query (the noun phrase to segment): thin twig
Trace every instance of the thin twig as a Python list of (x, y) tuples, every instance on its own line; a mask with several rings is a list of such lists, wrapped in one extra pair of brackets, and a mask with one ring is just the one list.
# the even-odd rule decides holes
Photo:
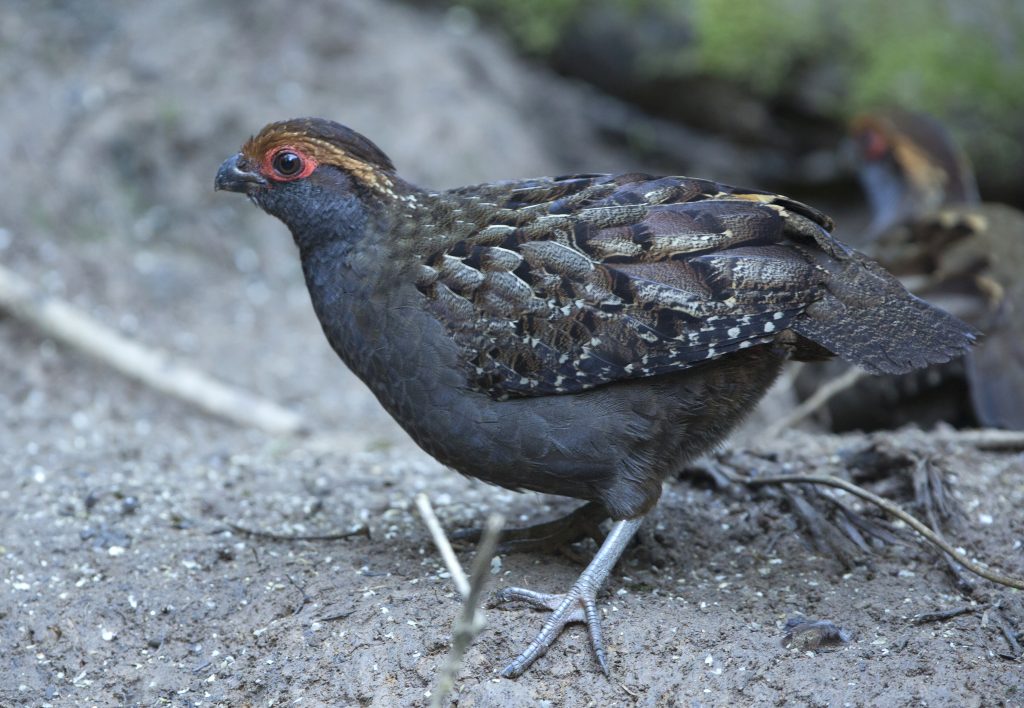
[(946, 610), (923, 613), (915, 615), (911, 618), (911, 622), (918, 625), (932, 622), (943, 621), (965, 614), (975, 612), (986, 607), (985, 605), (977, 606), (966, 605)]
[(752, 486), (771, 485), (790, 483), (825, 485), (839, 488), (874, 504), (892, 516), (899, 519), (912, 528), (928, 542), (939, 548), (972, 573), (998, 584), (1024, 590), (1024, 580), (1000, 574), (986, 569), (975, 563), (959, 552), (927, 526), (895, 504), (857, 485), (837, 477), (826, 475), (775, 475), (755, 478), (733, 472), (728, 473), (738, 482)]
[(782, 431), (792, 427), (814, 413), (825, 405), (834, 396), (851, 387), (861, 378), (866, 375), (863, 370), (851, 367), (844, 373), (828, 381), (816, 390), (815, 393), (782, 418), (764, 429), (760, 437), (764, 439), (770, 439), (778, 436)]
[(457, 591), (464, 599), (469, 597), (470, 585), (449, 541), (434, 512), (429, 500), (426, 495), (421, 493), (415, 497), (415, 503), (450, 574)]
[(299, 541), (328, 541), (339, 540), (356, 536), (363, 536), (370, 538), (370, 528), (364, 524), (358, 524), (348, 531), (329, 534), (320, 534), (302, 535), (280, 534), (272, 532), (251, 529), (229, 522), (226, 525), (234, 532), (248, 536), (286, 542)]
[[(915, 490), (915, 496), (927, 515), (928, 524), (938, 538), (942, 538), (941, 533), (940, 513), (943, 517), (948, 517), (951, 510), (946, 502), (941, 474), (937, 472), (930, 460), (923, 458), (918, 458), (912, 477)], [(971, 595), (974, 591), (973, 580), (964, 574), (958, 563), (946, 555), (942, 556), (960, 594)]]
[(293, 616), (298, 614), (311, 600), (304, 587), (299, 585), (291, 575), (287, 574), (285, 576), (291, 585), (300, 593), (301, 599), (300, 605), (291, 612)]
[(990, 616), (1000, 630), (1010, 647), (1013, 659), (1019, 659), (1022, 655), (1022, 649), (1017, 639), (1016, 633), (1010, 626), (1002, 612), (998, 602), (992, 609)]
[(635, 700), (637, 700), (640, 698), (639, 694), (632, 690), (625, 684), (620, 682), (618, 685), (625, 693)]
[(457, 587), (462, 583), (466, 586), (465, 593), (460, 589), (463, 600), (462, 607), (453, 627), (452, 638), (452, 647), (440, 672), (437, 685), (432, 694), (431, 705), (436, 707), (442, 705), (452, 688), (466, 650), (485, 625), (483, 613), (479, 609), (480, 599), (487, 580), (504, 520), (502, 516), (494, 513), (488, 517), (474, 560), (468, 582), (459, 563), (426, 495), (422, 494), (416, 496), (416, 504), (432, 536)]
[(174, 359), (165, 352), (149, 348), (127, 338), (64, 301), (38, 290), (31, 283), (7, 268), (0, 266), (0, 308), (66, 345), (84, 352), (119, 372), (163, 393), (171, 395), (196, 406), (209, 413), (246, 426), (255, 427), (274, 434), (295, 434), (308, 429), (301, 416), (273, 402), (217, 380), (203, 372)]
[(488, 518), (471, 570), (469, 595), (463, 602), (462, 608), (453, 628), (452, 648), (440, 673), (436, 689), (432, 698), (432, 706), (439, 707), (452, 688), (466, 650), (485, 625), (484, 615), (479, 608), (481, 596), (486, 583), (504, 520), (500, 515), (494, 514)]
[(944, 431), (936, 434), (939, 440), (973, 446), (978, 449), (995, 451), (1006, 450), (1024, 450), (1024, 431), (1018, 431), (991, 429), (975, 429), (973, 430), (958, 430)]

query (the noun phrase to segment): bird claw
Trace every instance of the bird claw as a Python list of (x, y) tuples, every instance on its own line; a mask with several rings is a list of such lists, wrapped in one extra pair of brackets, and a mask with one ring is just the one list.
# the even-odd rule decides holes
[(506, 678), (515, 678), (521, 675), (539, 658), (543, 656), (568, 624), (581, 622), (587, 625), (592, 649), (603, 673), (608, 676), (607, 657), (604, 647), (601, 624), (596, 602), (596, 589), (579, 580), (567, 594), (542, 593), (519, 587), (504, 588), (495, 598), (498, 604), (514, 600), (521, 600), (536, 608), (552, 612), (535, 638), (500, 674)]
[(604, 646), (600, 618), (597, 608), (596, 595), (641, 523), (642, 517), (615, 521), (610, 532), (595, 556), (581, 574), (568, 593), (561, 595), (541, 593), (521, 588), (507, 588), (498, 593), (495, 600), (500, 603), (515, 599), (524, 600), (532, 605), (552, 612), (545, 622), (540, 632), (524, 651), (502, 670), (502, 677), (513, 678), (520, 676), (550, 647), (568, 624), (574, 622), (584, 622), (587, 626), (593, 651), (603, 673), (608, 676), (607, 658)]

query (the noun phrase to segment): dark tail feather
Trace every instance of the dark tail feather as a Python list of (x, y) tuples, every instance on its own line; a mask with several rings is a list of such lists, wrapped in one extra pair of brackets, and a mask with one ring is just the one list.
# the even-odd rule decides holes
[(945, 362), (964, 354), (977, 339), (977, 333), (964, 322), (910, 294), (898, 280), (875, 263), (858, 253), (850, 252), (837, 259), (828, 259), (820, 263), (830, 274), (826, 295), (807, 309), (790, 327), (799, 334), (825, 347), (839, 356), (873, 374), (900, 374), (932, 364)]

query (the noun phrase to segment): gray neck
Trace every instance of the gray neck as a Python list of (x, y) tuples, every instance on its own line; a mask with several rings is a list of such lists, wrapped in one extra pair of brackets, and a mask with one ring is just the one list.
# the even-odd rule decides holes
[(891, 165), (871, 164), (860, 168), (859, 176), (873, 213), (873, 219), (869, 229), (869, 235), (872, 239), (909, 216), (913, 211), (913, 197), (904, 178), (899, 175)]
[(330, 344), (351, 370), (374, 388), (381, 383), (381, 372), (386, 372), (394, 365), (389, 361), (400, 343), (388, 341), (401, 336), (411, 327), (405, 320), (420, 308), (408, 307), (414, 299), (421, 296), (411, 279), (399, 268), (400, 259), (390, 252), (391, 238), (369, 237), (355, 229), (379, 228), (383, 225), (364, 218), (361, 222), (336, 220), (330, 223), (344, 224), (343, 233), (313, 235), (308, 230), (302, 240), (298, 240), (303, 270), (312, 303)]

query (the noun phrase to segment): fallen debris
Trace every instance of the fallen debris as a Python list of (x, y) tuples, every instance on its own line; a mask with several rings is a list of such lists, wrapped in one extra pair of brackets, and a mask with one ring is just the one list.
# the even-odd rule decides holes
[(788, 619), (784, 627), (786, 631), (781, 642), (784, 648), (805, 651), (817, 651), (823, 648), (834, 648), (851, 641), (853, 637), (852, 632), (836, 625), (828, 620), (811, 620), (801, 615)]
[(127, 338), (64, 301), (40, 291), (25, 279), (0, 265), (0, 309), (66, 345), (81, 351), (120, 372), (154, 389), (192, 404), (209, 413), (244, 426), (254, 427), (279, 435), (298, 434), (308, 429), (301, 416), (270, 401), (212, 378), (207, 374), (173, 358), (165, 352), (149, 348)]
[(923, 613), (916, 615), (911, 618), (911, 622), (918, 625), (927, 623), (945, 621), (961, 615), (975, 612), (979, 609), (984, 609), (984, 606), (977, 606), (965, 605), (945, 610)]
[(452, 688), (464, 653), (475, 637), (483, 630), (485, 623), (483, 614), (479, 609), (480, 599), (487, 580), (504, 520), (501, 515), (491, 514), (487, 519), (469, 577), (467, 578), (435, 514), (426, 494), (418, 494), (415, 500), (417, 508), (426, 524), (459, 593), (463, 599), (462, 610), (456, 620), (452, 633), (452, 647), (444, 665), (439, 673), (439, 677), (431, 698), (431, 706), (446, 706), (445, 699)]

